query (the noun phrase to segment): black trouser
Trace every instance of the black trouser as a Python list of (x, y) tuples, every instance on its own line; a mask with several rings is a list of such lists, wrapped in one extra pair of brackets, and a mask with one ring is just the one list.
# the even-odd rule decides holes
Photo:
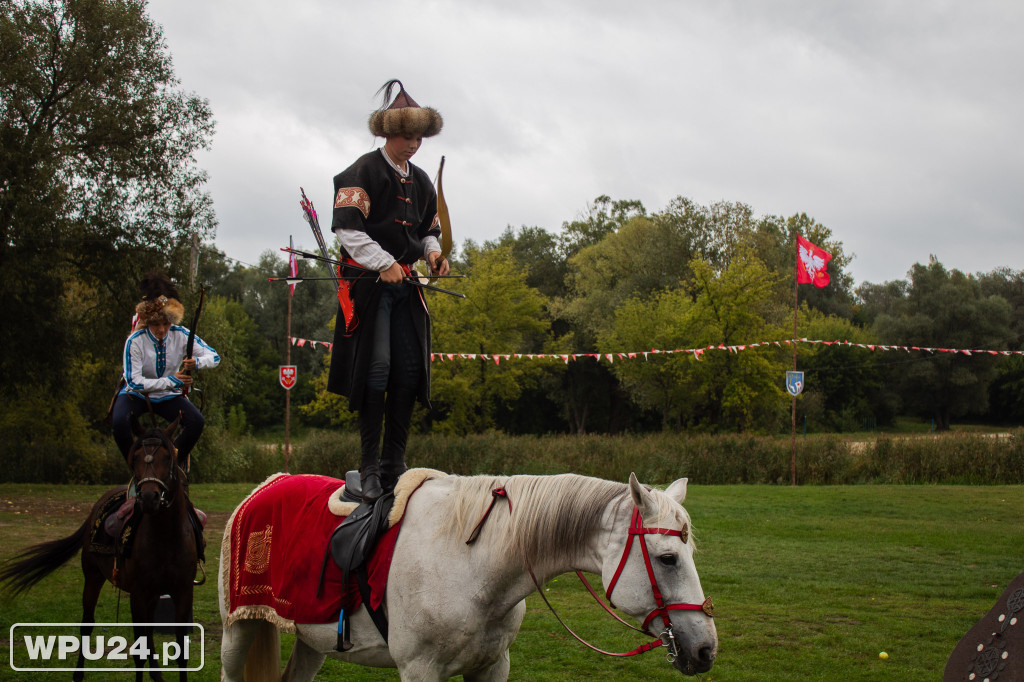
[[(201, 412), (186, 398), (179, 395), (159, 402), (151, 402), (154, 414), (169, 422), (174, 421), (180, 415), (180, 432), (174, 443), (178, 453), (178, 461), (184, 465), (189, 454), (197, 442), (205, 426), (205, 420)], [(135, 437), (132, 428), (134, 420), (148, 413), (149, 409), (144, 398), (128, 394), (120, 394), (115, 401), (112, 416), (112, 428), (115, 441), (126, 460)]]
[[(380, 472), (385, 490), (392, 487), (405, 468), (404, 456), (408, 434), (422, 370), (421, 350), (410, 309), (412, 288), (409, 284), (395, 285), (384, 284), (374, 326), (374, 344), (367, 381), (366, 395), (360, 413), (360, 424), (362, 444), (362, 467), (364, 474)], [(379, 447), (382, 423), (384, 434), (382, 452)]]
[(381, 296), (374, 327), (374, 345), (367, 380), (367, 388), (381, 392), (397, 388), (404, 388), (416, 391), (419, 385), (421, 369), (421, 349), (409, 308), (412, 286), (407, 284), (393, 285), (383, 283)]

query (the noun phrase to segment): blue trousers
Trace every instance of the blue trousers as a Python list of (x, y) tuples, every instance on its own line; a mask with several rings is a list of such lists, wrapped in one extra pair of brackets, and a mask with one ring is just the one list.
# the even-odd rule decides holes
[[(178, 451), (179, 462), (187, 462), (187, 457), (197, 442), (205, 426), (205, 420), (201, 412), (185, 397), (177, 396), (158, 402), (152, 402), (153, 411), (156, 415), (169, 422), (181, 417), (179, 434), (174, 443)], [(112, 428), (115, 441), (126, 459), (135, 438), (132, 429), (133, 422), (140, 417), (145, 420), (149, 410), (145, 399), (130, 394), (121, 394), (116, 398), (112, 415)]]

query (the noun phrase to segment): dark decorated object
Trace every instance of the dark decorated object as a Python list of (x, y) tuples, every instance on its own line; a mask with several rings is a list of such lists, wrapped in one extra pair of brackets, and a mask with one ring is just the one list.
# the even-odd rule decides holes
[(1024, 571), (1009, 584), (992, 608), (960, 641), (954, 649), (946, 665), (943, 682), (1024, 682)]

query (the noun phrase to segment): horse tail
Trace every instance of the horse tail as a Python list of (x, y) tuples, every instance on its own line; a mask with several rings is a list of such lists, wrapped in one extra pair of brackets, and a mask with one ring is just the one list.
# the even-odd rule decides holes
[(5, 562), (0, 569), (0, 583), (6, 583), (3, 589), (16, 595), (27, 590), (67, 562), (83, 548), (84, 542), (89, 532), (90, 521), (88, 518), (75, 533), (65, 538), (41, 543), (32, 546)]
[(244, 679), (248, 682), (278, 682), (281, 676), (280, 671), (281, 647), (279, 630), (275, 625), (265, 620), (258, 620), (259, 625), (255, 636), (249, 648), (244, 670)]

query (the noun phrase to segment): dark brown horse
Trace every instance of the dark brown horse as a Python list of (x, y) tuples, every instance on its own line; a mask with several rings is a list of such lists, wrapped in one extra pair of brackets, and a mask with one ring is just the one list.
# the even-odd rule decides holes
[[(164, 429), (154, 428), (144, 431), (135, 423), (136, 438), (127, 457), (137, 491), (133, 517), (125, 527), (132, 528), (130, 550), (119, 545), (125, 531), (115, 533), (120, 537), (110, 540), (99, 530), (104, 524), (104, 517), (121, 505), (128, 486), (120, 486), (107, 491), (93, 507), (90, 515), (73, 535), (29, 547), (0, 568), (0, 583), (6, 583), (7, 590), (17, 593), (28, 589), (68, 561), (81, 549), (84, 578), (82, 624), (95, 622), (95, 607), (104, 582), (108, 581), (129, 594), (136, 644), (142, 637), (149, 651), (154, 651), (152, 625), (156, 620), (156, 608), (161, 595), (170, 595), (174, 604), (174, 622), (191, 623), (194, 585), (198, 554), (196, 536), (189, 516), (185, 474), (177, 463), (177, 454), (170, 437), (177, 426), (177, 420)], [(146, 660), (138, 658), (132, 650), (137, 670), (136, 680), (141, 681)], [(150, 673), (154, 680), (163, 680), (155, 659), (150, 658)], [(176, 640), (181, 652), (186, 628), (176, 628)], [(82, 626), (81, 636), (91, 635), (92, 626)], [(77, 668), (84, 667), (84, 651), (80, 650)], [(73, 680), (83, 680), (84, 671), (74, 672)], [(191, 664), (178, 661), (177, 666), (184, 669)], [(183, 669), (179, 676), (183, 682), (188, 678)]]

